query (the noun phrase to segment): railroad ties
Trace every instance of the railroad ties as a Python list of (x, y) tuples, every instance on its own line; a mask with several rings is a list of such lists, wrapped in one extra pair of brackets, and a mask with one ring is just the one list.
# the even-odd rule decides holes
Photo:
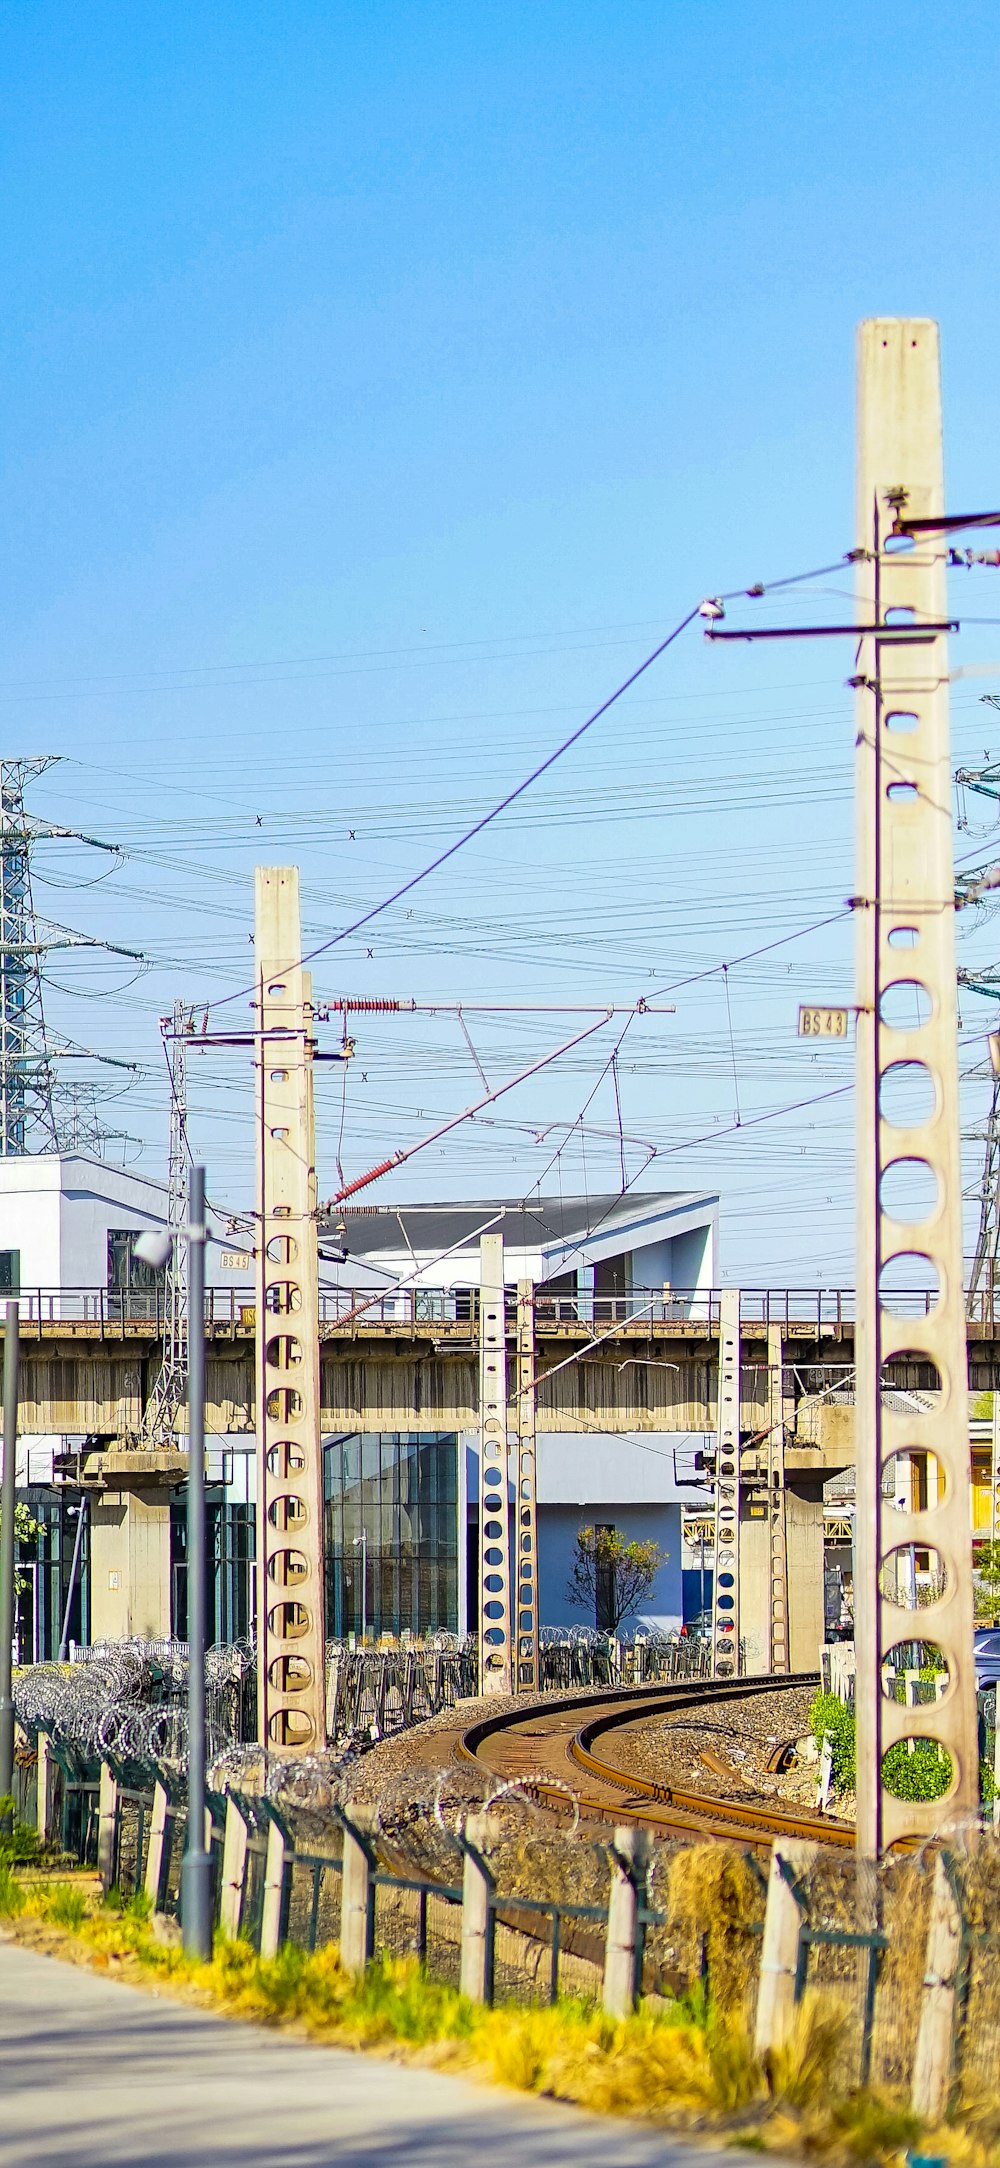
[(460, 1758), (476, 1761), (503, 1782), (516, 1782), (545, 1806), (565, 1814), (575, 1802), (581, 1817), (638, 1821), (665, 1836), (680, 1835), (742, 1840), (755, 1850), (768, 1850), (776, 1837), (807, 1839), (842, 1849), (855, 1847), (855, 1825), (800, 1810), (786, 1810), (762, 1801), (735, 1800), (655, 1782), (615, 1763), (607, 1743), (627, 1727), (669, 1714), (818, 1685), (817, 1674), (784, 1674), (753, 1679), (713, 1680), (575, 1694), (554, 1702), (550, 1696), (521, 1708), (484, 1717), (465, 1729), (456, 1747)]

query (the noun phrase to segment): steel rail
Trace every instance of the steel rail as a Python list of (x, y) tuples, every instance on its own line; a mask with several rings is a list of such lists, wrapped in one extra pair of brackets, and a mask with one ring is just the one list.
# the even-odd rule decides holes
[[(539, 1700), (479, 1719), (461, 1734), (456, 1750), (459, 1757), (493, 1768), (497, 1776), (515, 1777), (529, 1793), (565, 1814), (567, 1807), (567, 1764), (590, 1778), (589, 1790), (577, 1799), (581, 1816), (606, 1818), (614, 1814), (655, 1826), (665, 1834), (710, 1836), (721, 1840), (741, 1836), (755, 1848), (767, 1849), (775, 1837), (804, 1838), (841, 1849), (854, 1849), (855, 1825), (806, 1811), (782, 1809), (761, 1801), (735, 1800), (657, 1782), (624, 1769), (595, 1750), (596, 1742), (640, 1720), (817, 1685), (817, 1673), (727, 1681), (709, 1679), (646, 1687), (590, 1690), (559, 1701)], [(504, 1741), (507, 1748), (492, 1756), (484, 1752), (490, 1741)], [(589, 1709), (595, 1712), (589, 1722), (574, 1726), (574, 1716)]]

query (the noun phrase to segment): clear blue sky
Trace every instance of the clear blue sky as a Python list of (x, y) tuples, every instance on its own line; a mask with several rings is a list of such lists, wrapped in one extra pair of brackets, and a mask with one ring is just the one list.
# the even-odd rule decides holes
[[(854, 325), (865, 313), (925, 312), (942, 320), (951, 502), (996, 504), (997, 18), (985, 5), (654, 5), (240, 5), (79, 8), (34, 0), (0, 27), (2, 239), (7, 358), (2, 399), (5, 750), (63, 756), (33, 792), (36, 810), (117, 841), (129, 855), (97, 888), (82, 853), (38, 852), (40, 908), (145, 952), (153, 968), (135, 984), (122, 966), (53, 958), (52, 1018), (83, 1042), (137, 1059), (139, 1079), (106, 1108), (160, 1166), (167, 1122), (156, 1020), (175, 998), (211, 1000), (245, 983), (254, 858), (302, 864), (308, 928), (320, 939), (417, 867), (566, 732), (701, 593), (829, 563), (851, 544)], [(474, 1000), (628, 1000), (829, 915), (851, 889), (851, 717), (839, 647), (713, 654), (695, 633), (488, 838), (317, 970), (317, 988)], [(730, 1125), (847, 1082), (849, 1056), (811, 1057), (792, 1037), (799, 996), (849, 994), (847, 922), (729, 976), (732, 1041), (721, 976), (677, 994), (678, 1016), (634, 1028), (621, 1052), (624, 1128), (659, 1145), (646, 1184), (720, 1186), (730, 1277), (842, 1281), (852, 1274), (848, 1098), (729, 1134)], [(476, 1071), (453, 1022), (369, 1026), (347, 1096), (341, 1154), (348, 1177), (475, 1095)], [(528, 1190), (560, 1139), (482, 1127), (423, 1159), (381, 1196)], [(238, 1057), (222, 1057), (194, 1079), (194, 1131), (217, 1194), (249, 1201), (250, 1092)], [(607, 1035), (498, 1109), (508, 1122), (573, 1121), (607, 1059)], [(477, 1046), (491, 1081), (561, 1036), (559, 1019), (484, 1026)], [(566, 1148), (548, 1186), (613, 1185), (618, 1143), (592, 1135)], [(999, 666), (955, 689), (956, 753), (982, 754)], [(961, 580), (956, 604), (1000, 622), (1000, 572)], [(342, 1110), (325, 1073), (320, 1186), (332, 1188)], [(1000, 657), (1000, 624), (969, 629), (954, 662)], [(974, 1066), (987, 1012), (973, 1002), (963, 1060)], [(607, 1079), (587, 1119), (615, 1126)], [(983, 1119), (985, 1084), (971, 1082), (967, 1126)]]

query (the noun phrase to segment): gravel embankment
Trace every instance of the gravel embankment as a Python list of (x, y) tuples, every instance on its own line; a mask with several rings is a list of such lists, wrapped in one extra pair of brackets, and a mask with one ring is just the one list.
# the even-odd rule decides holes
[(689, 1714), (681, 1712), (652, 1719), (648, 1724), (614, 1734), (607, 1740), (606, 1751), (617, 1765), (667, 1785), (722, 1796), (779, 1800), (812, 1805), (816, 1786), (816, 1765), (802, 1761), (780, 1776), (766, 1768), (769, 1758), (780, 1743), (806, 1735), (813, 1688), (780, 1689), (739, 1702), (708, 1704)]
[[(755, 1696), (742, 1703), (722, 1702), (655, 1718), (609, 1736), (605, 1750), (617, 1765), (660, 1782), (713, 1795), (777, 1800), (811, 1807), (815, 1800), (816, 1762), (800, 1761), (782, 1775), (769, 1771), (766, 1764), (777, 1744), (806, 1735), (813, 1688), (793, 1688)], [(453, 1749), (458, 1735), (483, 1715), (517, 1711), (523, 1705), (516, 1697), (471, 1699), (416, 1727), (385, 1740), (359, 1758), (351, 1773), (351, 1792), (357, 1800), (378, 1805), (433, 1798), (440, 1777), (447, 1770), (449, 1792), (463, 1788), (476, 1795), (477, 1771), (456, 1763)], [(546, 1696), (553, 1706), (573, 1699), (578, 1688)]]

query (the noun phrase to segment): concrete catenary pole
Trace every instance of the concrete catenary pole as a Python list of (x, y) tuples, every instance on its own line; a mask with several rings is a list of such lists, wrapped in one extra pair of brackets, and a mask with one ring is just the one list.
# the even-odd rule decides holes
[(740, 1291), (726, 1288), (720, 1298), (715, 1487), (715, 1557), (713, 1587), (712, 1648), (713, 1675), (735, 1678), (740, 1669), (740, 1615), (739, 1592), (741, 1487), (740, 1480), (740, 1416), (741, 1368)]
[[(924, 1832), (978, 1811), (965, 1328), (962, 1267), (952, 826), (946, 623), (946, 542), (932, 526), (944, 513), (938, 331), (932, 320), (889, 318), (863, 322), (859, 338), (857, 557), (858, 621), (875, 629), (861, 642), (857, 667), (857, 1142), (858, 1222), (856, 1602), (859, 1850), (872, 1858), (900, 1836)], [(937, 1738), (951, 1757), (953, 1780), (949, 1797), (931, 1802), (893, 1799), (882, 1786), (885, 1749), (906, 1734)], [(918, 1636), (939, 1646), (948, 1665), (948, 1693), (931, 1707), (905, 1707), (883, 1691), (882, 1671), (896, 1647)], [(914, 1384), (935, 1383), (926, 1408), (886, 1402), (886, 1367), (909, 1356)], [(891, 1288), (912, 1278), (914, 1257), (929, 1267), (938, 1292), (926, 1315), (907, 1315)], [(917, 1615), (917, 1559), (930, 1564)]]
[(518, 1282), (517, 1309), (517, 1468), (514, 1522), (514, 1600), (516, 1612), (516, 1655), (515, 1678), (517, 1691), (533, 1691), (540, 1685), (537, 1532), (536, 1348), (535, 1331), (534, 1286), (529, 1279)]
[(788, 1672), (790, 1665), (789, 1642), (789, 1600), (785, 1470), (785, 1421), (783, 1340), (780, 1326), (769, 1325), (767, 1330), (769, 1425), (767, 1444), (767, 1500), (769, 1552), (768, 1671), (773, 1674)]
[(499, 1233), (484, 1233), (480, 1239), (479, 1329), (480, 1347), (480, 1558), (479, 1595), (480, 1691), (484, 1694), (511, 1694), (512, 1682), (509, 1486), (507, 1420), (507, 1374), (503, 1236)]
[(322, 1453), (320, 1419), (318, 1258), (311, 985), (302, 965), (298, 870), (292, 867), (256, 868), (255, 948), (257, 971), (256, 1064), (258, 1107), (257, 1349), (259, 1714), (261, 1743), (272, 1753), (314, 1753), (325, 1744), (325, 1719)]

